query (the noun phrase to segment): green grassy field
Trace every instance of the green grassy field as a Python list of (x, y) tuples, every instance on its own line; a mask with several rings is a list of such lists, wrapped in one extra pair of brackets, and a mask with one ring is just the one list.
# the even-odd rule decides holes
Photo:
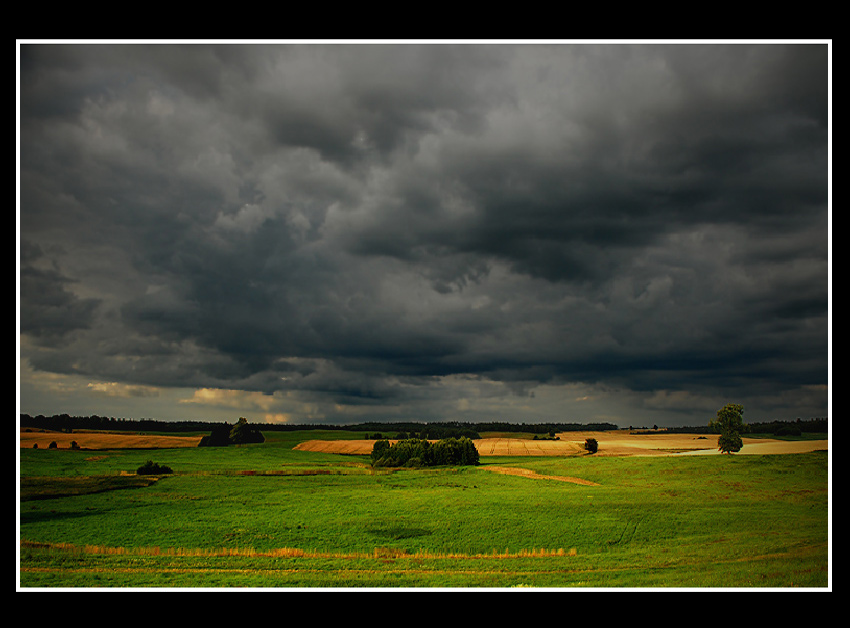
[[(224, 448), (88, 451), (20, 450), (20, 587), (671, 587), (794, 587), (821, 588), (829, 586), (829, 514), (828, 459), (825, 453), (759, 456), (483, 458), (479, 467), (371, 472), (367, 458), (293, 451), (294, 444), (308, 438), (363, 438), (355, 433), (310, 431), (301, 433), (270, 432), (265, 444)], [(544, 475), (579, 477), (598, 486), (503, 475), (489, 470), (496, 465), (522, 467)], [(155, 481), (131, 474), (148, 459), (170, 466), (176, 473)]]

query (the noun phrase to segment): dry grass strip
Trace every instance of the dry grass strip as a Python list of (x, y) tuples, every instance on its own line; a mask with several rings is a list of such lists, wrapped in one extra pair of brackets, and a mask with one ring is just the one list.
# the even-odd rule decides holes
[[(291, 558), (376, 559), (407, 558), (454, 559), (509, 558), (539, 558), (573, 556), (577, 555), (577, 548), (542, 548), (520, 549), (515, 551), (494, 549), (489, 553), (478, 553), (446, 552), (422, 550), (411, 552), (405, 549), (378, 547), (366, 552), (342, 552), (310, 550), (288, 547), (282, 547), (259, 550), (249, 547), (212, 548), (160, 547), (115, 547), (95, 545), (76, 545), (64, 542), (56, 543), (47, 543), (21, 539), (19, 543), (20, 547), (34, 549), (61, 554), (136, 556), (194, 557), (258, 557)], [(22, 571), (39, 569), (20, 565)]]
[(599, 486), (599, 484), (584, 479), (566, 476), (556, 476), (539, 474), (531, 470), (521, 468), (500, 466), (488, 466), (482, 468), (498, 473), (524, 477), (532, 479), (542, 479), (560, 481), (589, 486)]

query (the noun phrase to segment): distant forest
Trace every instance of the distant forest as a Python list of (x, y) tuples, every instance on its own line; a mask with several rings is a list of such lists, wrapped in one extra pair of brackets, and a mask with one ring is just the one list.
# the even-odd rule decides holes
[[(573, 431), (604, 431), (619, 430), (619, 426), (609, 423), (536, 423), (484, 422), (471, 423), (451, 421), (447, 422), (369, 422), (347, 425), (317, 424), (259, 424), (261, 431), (291, 431), (315, 429), (357, 431), (372, 433), (390, 434), (394, 432), (415, 433), (425, 438), (442, 438), (466, 436), (477, 439), (480, 432), (518, 432), (538, 434), (550, 434)], [(99, 416), (72, 416), (65, 414), (51, 416), (20, 414), (20, 427), (67, 431), (83, 429), (125, 431), (176, 432), (208, 432), (225, 422), (201, 421), (166, 421), (146, 418), (140, 419), (130, 419)], [(828, 418), (815, 418), (804, 420), (799, 418), (794, 421), (778, 421), (748, 423), (745, 431), (749, 433), (787, 433), (789, 428), (808, 433), (826, 433), (828, 429)], [(661, 428), (668, 433), (714, 433), (709, 425)], [(654, 433), (656, 429), (634, 428), (635, 432)]]
[[(292, 431), (317, 429), (332, 430), (361, 431), (370, 434), (414, 433), (423, 438), (441, 438), (458, 437), (479, 438), (478, 433), (483, 431), (520, 432), (539, 434), (582, 430), (601, 431), (618, 430), (619, 426), (609, 423), (561, 423), (519, 424), (503, 422), (470, 423), (460, 422), (366, 422), (357, 424), (340, 425), (332, 424), (259, 424), (261, 431)], [(220, 426), (225, 422), (201, 421), (165, 421), (147, 418), (131, 419), (97, 416), (72, 416), (65, 414), (51, 416), (20, 414), (20, 424), (22, 428), (37, 428), (64, 431), (84, 429), (126, 431), (183, 432), (206, 432)]]

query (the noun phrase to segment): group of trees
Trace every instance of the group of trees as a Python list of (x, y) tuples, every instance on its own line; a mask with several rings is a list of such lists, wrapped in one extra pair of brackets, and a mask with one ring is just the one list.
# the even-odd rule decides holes
[(227, 423), (219, 424), (214, 426), (210, 434), (202, 438), (198, 446), (200, 447), (217, 446), (226, 446), (234, 444), (259, 443), (265, 442), (265, 438), (261, 432), (256, 426), (249, 424), (246, 418), (241, 417), (236, 424), (232, 426)]
[[(406, 433), (411, 438), (425, 438), (433, 440), (454, 437), (480, 438), (479, 433), (486, 431), (511, 432), (522, 432), (542, 435), (559, 432), (578, 431), (599, 431), (618, 430), (618, 426), (608, 423), (538, 423), (484, 422), (474, 423), (455, 421), (367, 422), (356, 424), (263, 424), (263, 431), (296, 431), (313, 429), (397, 433)], [(35, 427), (65, 432), (70, 432), (75, 429), (176, 432), (219, 430), (222, 423), (206, 420), (186, 420), (172, 421), (147, 418), (137, 419), (108, 417), (95, 415), (87, 416), (74, 416), (63, 414), (49, 416), (20, 413), (20, 427)]]
[(449, 465), (479, 465), (479, 453), (472, 440), (466, 437), (455, 438), (451, 437), (433, 443), (425, 439), (409, 438), (392, 444), (387, 440), (377, 440), (373, 446), (371, 457), (373, 466), (378, 467), (415, 467)]
[(817, 418), (803, 419), (798, 417), (795, 421), (784, 421), (776, 420), (765, 422), (751, 422), (745, 425), (745, 433), (761, 433), (772, 434), (777, 436), (790, 435), (794, 435), (798, 436), (804, 433), (828, 433), (828, 422), (827, 418)]
[[(409, 431), (399, 431), (394, 438), (398, 440), (419, 439), (438, 440), (452, 438), (458, 439), (463, 437), (474, 440), (481, 439), (480, 435), (476, 430), (469, 428), (445, 427), (431, 426), (422, 426), (418, 431), (413, 429)], [(379, 432), (371, 433), (367, 432), (364, 437), (367, 440), (382, 440), (386, 438), (383, 432)]]

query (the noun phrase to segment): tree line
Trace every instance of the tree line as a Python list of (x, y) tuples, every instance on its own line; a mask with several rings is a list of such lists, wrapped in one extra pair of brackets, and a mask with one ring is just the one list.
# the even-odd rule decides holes
[[(262, 424), (262, 431), (297, 431), (314, 429), (356, 431), (384, 433), (403, 433), (431, 439), (466, 436), (475, 439), (480, 432), (520, 432), (538, 434), (577, 431), (608, 431), (620, 429), (617, 425), (609, 423), (554, 423), (466, 422), (447, 421), (443, 422), (367, 422), (349, 425), (337, 424)], [(167, 421), (148, 418), (137, 419), (109, 417), (96, 415), (86, 416), (73, 416), (66, 414), (47, 416), (21, 413), (19, 426), (67, 432), (77, 429), (86, 429), (120, 431), (197, 432), (210, 432), (215, 429), (222, 429), (222, 421), (194, 420)], [(767, 433), (779, 435), (792, 432), (828, 433), (828, 418), (819, 418), (751, 422), (743, 426), (743, 433)], [(715, 427), (706, 424), (695, 426), (664, 427), (667, 433), (718, 433)]]
[[(807, 419), (783, 420), (774, 419), (769, 421), (749, 422), (741, 426), (741, 433), (785, 435), (798, 435), (802, 433), (828, 433), (828, 419), (821, 417)], [(719, 434), (720, 430), (715, 421), (711, 421), (707, 424), (700, 426), (680, 426), (663, 428), (668, 433), (694, 433)]]
[[(521, 432), (536, 434), (575, 431), (606, 431), (620, 429), (617, 425), (609, 423), (528, 423), (435, 421), (374, 422), (351, 424), (262, 424), (263, 431), (297, 431), (313, 429), (414, 434), (423, 438), (436, 439), (455, 437), (479, 438), (478, 434), (483, 431)], [(221, 425), (223, 421), (195, 420), (166, 421), (149, 418), (138, 419), (109, 417), (96, 415), (86, 416), (75, 416), (60, 414), (50, 416), (38, 415), (34, 416), (22, 413), (20, 417), (20, 426), (65, 431), (76, 429), (176, 432), (210, 431)]]
[(22, 413), (20, 417), (20, 426), (25, 427), (45, 429), (62, 432), (67, 432), (77, 429), (121, 431), (191, 432), (196, 431), (208, 431), (222, 422), (195, 420), (166, 421), (147, 418), (137, 419), (118, 418), (95, 415), (87, 416), (73, 416), (66, 414), (60, 414), (48, 416), (40, 415), (33, 416)]

